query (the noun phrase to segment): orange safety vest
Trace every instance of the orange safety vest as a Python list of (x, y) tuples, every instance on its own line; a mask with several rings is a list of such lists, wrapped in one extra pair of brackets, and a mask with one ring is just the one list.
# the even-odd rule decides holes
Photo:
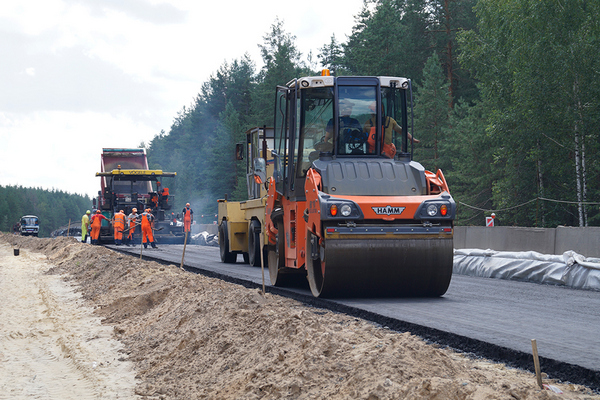
[(150, 227), (152, 222), (154, 218), (152, 214), (150, 213), (144, 212), (143, 214), (142, 212), (141, 225), (142, 223), (142, 228), (146, 227)]
[(125, 226), (125, 216), (124, 214), (119, 212), (114, 215), (115, 222), (114, 223), (115, 228), (124, 228)]
[(95, 214), (97, 215), (92, 216), (92, 227), (100, 228), (101, 227), (102, 219), (107, 219), (104, 215), (100, 214)]
[(142, 215), (141, 227), (142, 231), (142, 243), (146, 243), (148, 241), (152, 243), (154, 241), (151, 223), (153, 221), (154, 217), (151, 213), (145, 212)]
[[(382, 152), (381, 154), (389, 158), (394, 158), (396, 151), (396, 146), (392, 143), (388, 144), (384, 143), (384, 134), (385, 130), (382, 126), (382, 136), (381, 140), (382, 144)], [(370, 130), (369, 136), (367, 141), (368, 145), (368, 150), (369, 154), (375, 154), (376, 134), (376, 129), (374, 125)]]

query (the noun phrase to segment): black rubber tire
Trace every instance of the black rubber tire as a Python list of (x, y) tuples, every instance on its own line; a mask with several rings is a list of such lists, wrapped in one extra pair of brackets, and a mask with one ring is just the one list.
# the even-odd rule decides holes
[(313, 260), (312, 255), (312, 249), (313, 243), (311, 239), (318, 239), (316, 235), (309, 231), (306, 231), (306, 256), (305, 263), (309, 284), (312, 294), (316, 297), (320, 297), (322, 291), (324, 278), (321, 267), (322, 261), (320, 256)]
[(222, 221), (222, 222), (219, 226), (218, 232), (219, 234), (219, 241), (220, 253), (221, 261), (225, 263), (235, 263), (237, 259), (237, 254), (229, 251), (229, 244), (227, 228), (226, 221)]
[(280, 271), (285, 265), (285, 246), (284, 235), (282, 222), (279, 218), (274, 223), (278, 231), (276, 238), (276, 244), (274, 247), (270, 247), (269, 252), (268, 260), (270, 281), (272, 286), (284, 286), (285, 284), (284, 280)]
[(248, 236), (248, 257), (250, 266), (259, 267), (261, 266), (260, 239), (261, 229), (260, 224), (257, 220), (252, 220), (249, 227)]

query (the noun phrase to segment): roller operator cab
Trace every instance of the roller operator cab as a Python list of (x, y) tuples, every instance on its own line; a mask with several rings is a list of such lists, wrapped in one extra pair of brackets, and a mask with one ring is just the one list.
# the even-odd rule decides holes
[(442, 172), (432, 173), (412, 159), (412, 137), (409, 133), (409, 112), (412, 108), (410, 79), (395, 77), (334, 77), (325, 74), (321, 76), (294, 79), (285, 86), (277, 88), (275, 110), (274, 151), (274, 171), (268, 180), (268, 195), (265, 210), (268, 262), (271, 284), (282, 287), (306, 276), (314, 296), (440, 296), (445, 293), (451, 280), (453, 260), (453, 225), (456, 207)]

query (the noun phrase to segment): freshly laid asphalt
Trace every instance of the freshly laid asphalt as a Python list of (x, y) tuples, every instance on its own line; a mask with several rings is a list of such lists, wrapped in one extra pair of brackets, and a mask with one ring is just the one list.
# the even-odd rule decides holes
[[(323, 300), (313, 298), (307, 285), (300, 287), (284, 289), (270, 287), (268, 270), (264, 270), (264, 279), (267, 290), (294, 298), (314, 306), (323, 307), (361, 317), (398, 331), (409, 331), (435, 343), (528, 370), (533, 370), (531, 339), (536, 339), (542, 370), (552, 378), (586, 385), (600, 391), (600, 292), (581, 290), (524, 282), (455, 275), (446, 294), (439, 298), (366, 298)], [(184, 262), (185, 269), (253, 287), (262, 287), (263, 277), (261, 269), (244, 264), (240, 255), (236, 264), (221, 263), (218, 247), (187, 245)], [(143, 258), (180, 265), (182, 260), (183, 245), (162, 245), (157, 249), (143, 249), (139, 247), (111, 246), (107, 247), (139, 257), (141, 249)]]

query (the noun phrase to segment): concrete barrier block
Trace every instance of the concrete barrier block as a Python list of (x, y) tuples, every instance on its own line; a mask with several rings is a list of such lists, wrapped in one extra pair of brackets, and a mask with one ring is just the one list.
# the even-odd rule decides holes
[(468, 248), (466, 245), (466, 240), (467, 230), (471, 227), (463, 226), (455, 226), (454, 229), (454, 239), (453, 237), (454, 248)]
[(466, 227), (466, 232), (464, 232), (464, 242), (460, 241), (455, 241), (455, 248), (460, 248), (459, 245), (463, 248), (491, 249), (498, 251), (534, 251), (546, 254), (555, 254), (554, 250), (555, 234), (553, 229), (514, 227), (497, 226), (495, 227)]
[(572, 250), (587, 257), (600, 258), (600, 227), (568, 227), (560, 226), (556, 228), (556, 243), (555, 254), (562, 254), (567, 251)]

